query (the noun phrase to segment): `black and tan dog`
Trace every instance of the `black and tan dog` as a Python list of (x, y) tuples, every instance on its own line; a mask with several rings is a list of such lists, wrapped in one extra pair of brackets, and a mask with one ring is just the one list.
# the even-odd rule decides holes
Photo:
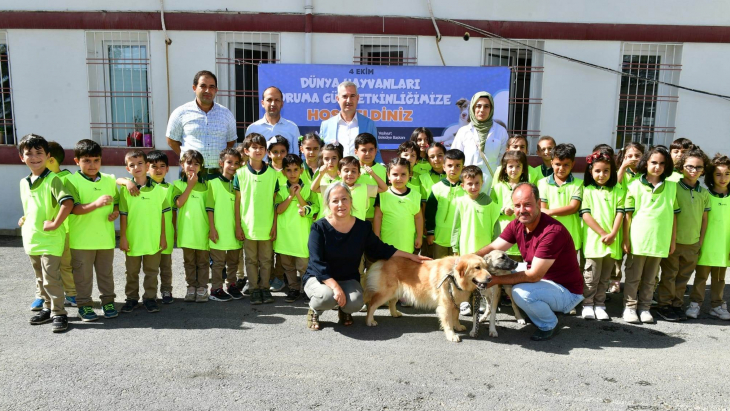
[[(485, 321), (489, 316), (489, 337), (497, 337), (498, 333), (496, 329), (496, 313), (502, 288), (503, 286), (507, 294), (511, 296), (512, 287), (508, 285), (501, 286), (497, 285), (489, 289), (479, 288), (474, 292), (474, 298), (472, 299), (473, 315), (473, 326), (469, 336), (477, 338), (479, 330), (479, 323)], [(484, 257), (489, 273), (493, 276), (499, 276), (509, 274), (518, 267), (518, 263), (510, 258), (504, 251), (494, 250)], [(520, 311), (512, 299), (512, 305), (518, 324), (526, 324), (522, 316)], [(487, 310), (480, 318), (478, 308), (482, 299), (487, 301)]]

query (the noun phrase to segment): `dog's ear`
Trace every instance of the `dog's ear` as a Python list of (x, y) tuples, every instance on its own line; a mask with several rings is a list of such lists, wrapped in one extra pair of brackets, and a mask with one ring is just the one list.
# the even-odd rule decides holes
[(454, 270), (458, 275), (459, 277), (464, 278), (466, 270), (467, 270), (468, 264), (464, 259), (460, 259)]

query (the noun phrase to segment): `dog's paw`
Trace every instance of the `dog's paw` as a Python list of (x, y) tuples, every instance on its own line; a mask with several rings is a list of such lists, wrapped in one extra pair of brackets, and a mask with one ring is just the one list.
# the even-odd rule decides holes
[(462, 332), (466, 330), (466, 326), (465, 326), (461, 324), (457, 324), (455, 325), (454, 325), (453, 329), (458, 332)]
[(393, 318), (398, 318), (403, 316), (403, 314), (401, 312), (397, 311), (395, 311), (392, 315)]
[(478, 331), (476, 331), (472, 330), (469, 334), (470, 337), (475, 338), (478, 336)]
[(447, 335), (447, 340), (454, 342), (461, 342), (461, 338), (457, 335), (455, 334), (453, 334), (450, 336)]
[(372, 327), (377, 326), (378, 324), (374, 319), (372, 320), (366, 320), (366, 325)]
[(496, 329), (497, 328), (493, 329), (490, 328), (489, 332), (489, 336), (494, 338), (498, 337), (498, 333)]
[(525, 319), (519, 319), (518, 318), (517, 323), (521, 325), (525, 325), (526, 323)]

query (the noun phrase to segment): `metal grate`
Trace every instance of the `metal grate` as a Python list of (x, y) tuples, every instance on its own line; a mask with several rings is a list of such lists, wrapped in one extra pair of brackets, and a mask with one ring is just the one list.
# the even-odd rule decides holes
[(239, 140), (243, 138), (246, 128), (252, 123), (259, 119), (258, 72), (258, 65), (279, 63), (281, 54), (279, 33), (239, 32), (217, 32), (216, 43), (216, 73), (219, 89), (216, 99), (218, 103), (224, 105), (233, 112), (236, 118)]
[(148, 32), (128, 32), (124, 31), (106, 32), (92, 31), (86, 33), (88, 89), (90, 102), (91, 138), (104, 146), (153, 146), (153, 126), (151, 118), (150, 59)]
[(16, 132), (13, 117), (12, 85), (10, 75), (10, 70), (8, 54), (7, 32), (0, 32), (0, 79), (1, 83), (0, 88), (0, 144), (16, 144)]
[(681, 66), (682, 45), (678, 44), (622, 43), (621, 71), (641, 78), (622, 76), (619, 91), (616, 137), (616, 147), (621, 148), (628, 142), (638, 142), (651, 146), (657, 144), (669, 145), (674, 138), (676, 111), (678, 99), (678, 89), (651, 81), (655, 80), (678, 85)]
[(356, 35), (354, 38), (354, 52), (353, 63), (361, 65), (387, 65), (385, 66), (398, 65), (413, 66), (417, 65), (417, 37), (389, 36), (372, 36)]
[(529, 47), (544, 48), (544, 41), (534, 40), (518, 40), (514, 42), (497, 39), (484, 38), (482, 42), (483, 56), (482, 61), (484, 67), (510, 67), (511, 71), (508, 122), (507, 128), (510, 135), (515, 134), (523, 135), (531, 139), (530, 150), (534, 155), (537, 140), (540, 135), (540, 119), (542, 100), (542, 78), (544, 70), (544, 54)]

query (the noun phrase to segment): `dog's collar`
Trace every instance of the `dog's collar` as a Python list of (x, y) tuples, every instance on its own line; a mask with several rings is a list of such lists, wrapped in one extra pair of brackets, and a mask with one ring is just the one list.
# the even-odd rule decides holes
[(452, 303), (457, 310), (459, 310), (459, 307), (456, 302), (453, 293), (452, 287), (454, 287), (460, 291), (464, 291), (457, 283), (455, 280), (455, 270), (461, 258), (457, 257), (452, 268), (442, 279), (438, 285), (437, 288), (441, 287), (445, 281), (450, 280), (450, 284), (448, 290)]

